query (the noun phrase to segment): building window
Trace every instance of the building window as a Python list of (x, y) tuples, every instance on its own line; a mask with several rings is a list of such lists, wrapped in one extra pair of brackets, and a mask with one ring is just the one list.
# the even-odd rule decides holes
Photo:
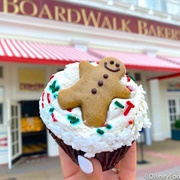
[(136, 5), (147, 8), (152, 10), (164, 12), (170, 14), (176, 15), (180, 15), (180, 1), (178, 0), (156, 0), (158, 1), (154, 0), (147, 0), (145, 1), (141, 0), (137, 0), (137, 1)]
[(3, 124), (3, 87), (0, 86), (0, 124)]
[(169, 112), (169, 117), (171, 124), (175, 122), (174, 121), (176, 120), (176, 112), (177, 114), (176, 109), (176, 100), (174, 99), (170, 99), (168, 100)]
[(136, 81), (141, 81), (141, 74), (139, 73), (135, 73), (134, 76)]
[(147, 8), (152, 10), (161, 11), (161, 7), (162, 3), (164, 0), (155, 1), (157, 0), (153, 1), (155, 0), (145, 0), (147, 1), (138, 0), (138, 2), (137, 2), (139, 6)]
[(167, 0), (167, 13), (175, 15), (179, 15), (180, 17), (180, 1), (178, 0)]
[(114, 0), (114, 2), (118, 1), (119, 2), (128, 3), (129, 5), (133, 5), (149, 9), (153, 11), (158, 11), (163, 12), (174, 15), (180, 16), (180, 0)]

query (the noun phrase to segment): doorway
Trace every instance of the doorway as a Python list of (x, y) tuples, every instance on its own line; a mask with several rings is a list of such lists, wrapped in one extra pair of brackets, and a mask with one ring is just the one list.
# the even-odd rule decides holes
[(4, 115), (3, 110), (4, 102), (3, 104), (4, 100), (3, 101), (4, 93), (4, 89), (1, 85), (0, 88), (0, 124), (3, 124), (3, 113)]
[(7, 106), (7, 114), (9, 122), (8, 123), (9, 125), (7, 129), (8, 135), (8, 166), (10, 169), (17, 163), (18, 163), (21, 158), (22, 154), (22, 150), (20, 128), (20, 122), (19, 124), (20, 116), (20, 108), (19, 104), (15, 101), (8, 101)]
[(179, 139), (179, 135), (178, 132), (174, 126), (175, 121), (179, 119), (180, 119), (180, 95), (176, 94), (178, 95), (175, 94), (168, 97), (168, 110), (169, 116), (170, 130), (171, 134), (170, 137), (175, 140), (178, 139)]
[(21, 124), (22, 144), (22, 156), (25, 157), (34, 155), (38, 155), (47, 154), (47, 134), (45, 126), (43, 122), (40, 117), (39, 112), (39, 101), (37, 100), (33, 100), (35, 101), (20, 101), (21, 113), (21, 119), (20, 124)]
[(176, 95), (168, 97), (168, 109), (169, 117), (170, 125), (172, 128), (172, 126), (175, 121), (176, 120), (180, 118), (180, 97), (179, 95)]

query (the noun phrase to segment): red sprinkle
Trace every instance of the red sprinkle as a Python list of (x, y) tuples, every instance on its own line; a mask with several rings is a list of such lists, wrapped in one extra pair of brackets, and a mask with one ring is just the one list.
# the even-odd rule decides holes
[(129, 105), (124, 112), (125, 113), (123, 113), (125, 117), (129, 112), (131, 109), (131, 107)]
[(103, 126), (103, 127), (107, 126), (107, 124), (106, 122)]
[(54, 76), (53, 74), (50, 78), (50, 81)]
[(44, 103), (42, 103), (42, 108), (44, 108)]
[(127, 104), (131, 107), (134, 108), (135, 107), (133, 103), (132, 105), (132, 102), (128, 101), (125, 103)]
[(135, 104), (133, 104), (129, 101), (126, 102), (126, 103), (128, 106), (124, 112), (125, 113), (123, 113), (125, 117), (129, 112), (131, 109), (132, 108), (136, 107), (133, 105)]
[(72, 112), (72, 109), (67, 109), (68, 112)]
[(47, 93), (47, 98), (49, 104), (51, 102), (50, 97), (50, 93)]
[(54, 116), (53, 112), (52, 115), (53, 122), (57, 122), (57, 120)]
[(130, 83), (131, 78), (127, 75), (126, 75), (128, 83), (129, 81)]
[(42, 96), (42, 101), (44, 101), (44, 95), (45, 93), (43, 91)]
[(131, 120), (129, 120), (129, 124), (132, 124), (134, 122)]

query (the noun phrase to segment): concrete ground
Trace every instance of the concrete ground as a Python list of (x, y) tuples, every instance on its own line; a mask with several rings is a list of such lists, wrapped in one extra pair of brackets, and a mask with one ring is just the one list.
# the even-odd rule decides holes
[[(167, 140), (160, 142), (155, 142), (150, 146), (143, 146), (144, 152), (142, 160), (140, 149), (140, 145), (138, 143), (137, 159), (139, 163), (143, 160), (148, 162), (149, 163), (141, 164), (137, 164), (137, 180), (156, 179), (160, 180), (161, 179), (180, 179), (180, 141)], [(63, 180), (62, 173), (58, 157), (52, 157), (42, 156), (40, 157), (34, 157), (23, 159), (17, 166), (10, 170), (7, 167), (7, 165), (0, 166), (0, 180)]]
[[(155, 142), (150, 146), (144, 146), (144, 158), (142, 158), (150, 163), (145, 164), (141, 164), (137, 165), (137, 180), (150, 179), (159, 179), (157, 180), (164, 179), (178, 179), (180, 180), (180, 141), (167, 140), (165, 141), (159, 142)], [(141, 162), (140, 150), (139, 152), (140, 147), (138, 147), (137, 157)]]

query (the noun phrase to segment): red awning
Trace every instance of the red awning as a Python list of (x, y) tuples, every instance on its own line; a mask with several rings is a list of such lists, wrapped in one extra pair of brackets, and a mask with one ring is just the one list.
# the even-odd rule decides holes
[(174, 63), (180, 66), (180, 56), (179, 58), (175, 57), (163, 56), (158, 56), (158, 58), (165, 60), (169, 62)]
[(158, 71), (174, 71), (179, 72), (180, 70), (180, 66), (179, 66), (176, 64), (157, 58), (148, 56), (144, 54), (131, 53), (107, 50), (93, 49), (89, 49), (89, 53), (101, 59), (101, 58), (109, 56), (109, 57), (113, 57), (117, 58), (123, 62), (126, 66), (126, 68), (133, 69), (149, 70)]
[(87, 53), (77, 49), (71, 46), (65, 46), (54, 44), (50, 44), (37, 42), (25, 41), (16, 40), (0, 39), (0, 61), (17, 62), (30, 63), (51, 64), (62, 64), (64, 65), (69, 63), (76, 62), (84, 60), (93, 61), (98, 61), (99, 59)]

